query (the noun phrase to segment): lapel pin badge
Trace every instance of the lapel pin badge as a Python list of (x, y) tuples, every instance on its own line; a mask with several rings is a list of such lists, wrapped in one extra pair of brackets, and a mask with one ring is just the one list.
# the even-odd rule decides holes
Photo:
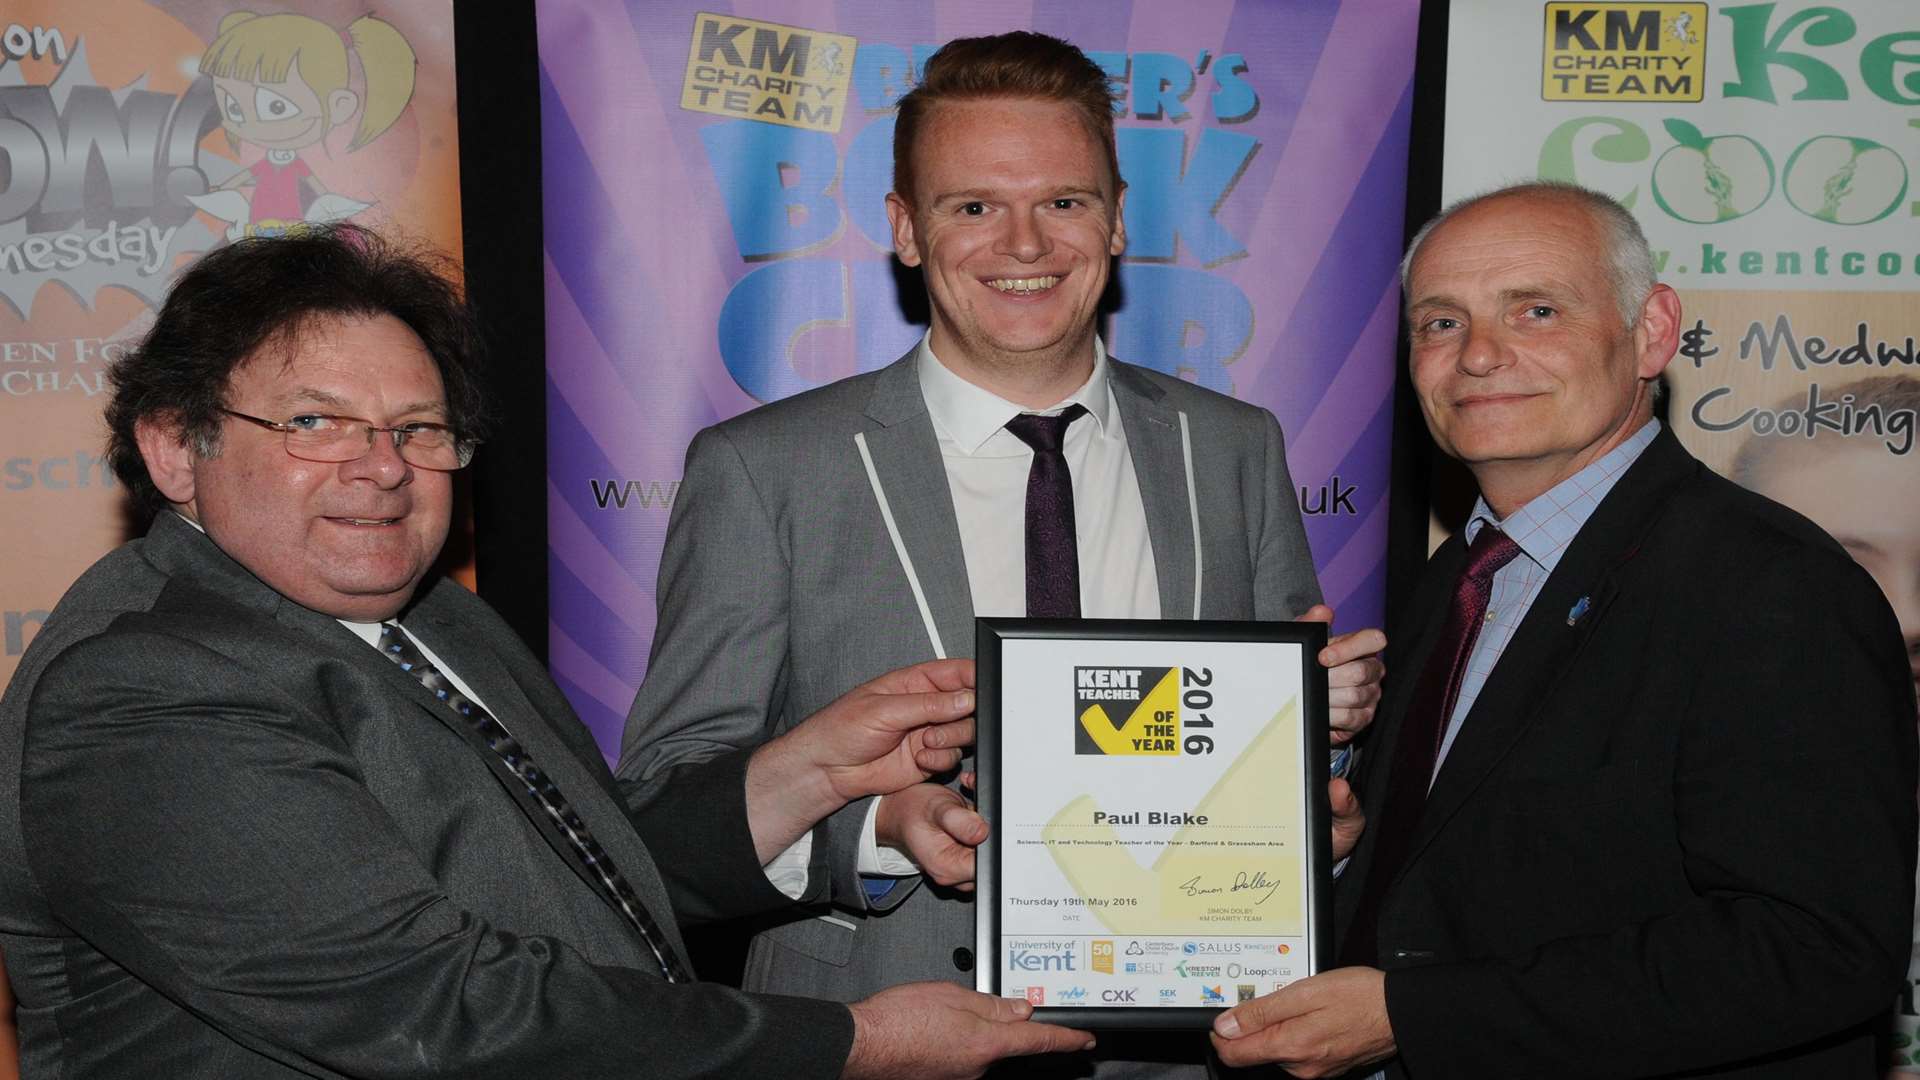
[(1589, 609), (1591, 605), (1589, 596), (1581, 596), (1569, 610), (1566, 622), (1569, 627), (1576, 625)]

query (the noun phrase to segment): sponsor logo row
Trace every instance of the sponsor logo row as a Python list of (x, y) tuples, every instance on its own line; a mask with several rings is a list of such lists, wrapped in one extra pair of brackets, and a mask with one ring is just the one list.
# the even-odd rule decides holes
[[(1216, 977), (1227, 968), (1237, 969), (1227, 976), (1290, 973), (1290, 965), (1278, 959), (1292, 954), (1290, 943), (1265, 941), (1134, 939), (1081, 939), (1009, 938), (1004, 949), (1010, 971), (1163, 974), (1170, 963), (1184, 977)], [(1198, 958), (1238, 957), (1238, 962), (1196, 962)]]
[[(1253, 1000), (1261, 991), (1261, 986), (1253, 983), (1228, 984), (1223, 982), (1186, 987), (1143, 988), (1136, 986), (1106, 987), (1095, 990), (1079, 985), (1050, 989), (1044, 985), (1011, 989), (1008, 996), (1021, 997), (1035, 1007), (1049, 1006), (1068, 1007), (1094, 1005), (1123, 1006), (1178, 1006), (1183, 1005), (1220, 1006)], [(1276, 991), (1285, 984), (1277, 982), (1268, 987), (1268, 991)]]

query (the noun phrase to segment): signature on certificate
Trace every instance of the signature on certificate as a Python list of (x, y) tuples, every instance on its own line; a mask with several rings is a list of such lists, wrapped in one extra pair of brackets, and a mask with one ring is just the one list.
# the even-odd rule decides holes
[(1239, 871), (1234, 876), (1232, 883), (1226, 887), (1205, 882), (1203, 875), (1195, 875), (1176, 886), (1186, 895), (1192, 897), (1246, 891), (1256, 892), (1255, 905), (1265, 903), (1279, 887), (1279, 883), (1272, 880), (1262, 871)]

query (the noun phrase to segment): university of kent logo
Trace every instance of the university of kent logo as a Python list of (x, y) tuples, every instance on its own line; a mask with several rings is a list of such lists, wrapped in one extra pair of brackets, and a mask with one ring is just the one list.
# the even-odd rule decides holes
[(1542, 69), (1542, 98), (1549, 101), (1671, 102), (1703, 100), (1708, 4), (1700, 2), (1630, 3), (1555, 2), (1546, 4)]
[(857, 44), (853, 37), (704, 12), (696, 14), (680, 105), (685, 109), (833, 133), (842, 127)]
[(1175, 667), (1075, 667), (1075, 754), (1126, 756), (1177, 756), (1180, 751), (1179, 693), (1181, 668)]

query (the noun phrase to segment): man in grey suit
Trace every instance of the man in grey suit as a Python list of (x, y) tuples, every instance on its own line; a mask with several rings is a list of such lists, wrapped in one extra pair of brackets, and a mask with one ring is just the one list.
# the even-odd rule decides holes
[[(660, 615), (648, 674), (630, 714), (618, 775), (643, 789), (784, 732), (835, 696), (882, 671), (934, 657), (971, 656), (975, 615), (1237, 619), (1325, 618), (1278, 429), (1270, 412), (1110, 358), (1095, 333), (1097, 307), (1126, 235), (1106, 74), (1068, 43), (1019, 32), (950, 43), (928, 61), (921, 84), (899, 103), (889, 215), (899, 260), (924, 272), (933, 314), (927, 338), (897, 363), (751, 412), (702, 432), (691, 445), (660, 568)], [(825, 849), (836, 883), (833, 910), (768, 928), (752, 945), (745, 974), (748, 987), (848, 1001), (909, 979), (973, 980), (972, 850), (987, 828), (952, 788), (930, 782), (840, 811), (768, 869), (771, 877)], [(1344, 728), (1362, 726), (1377, 695), (1379, 632), (1341, 637), (1324, 654)], [(1200, 1060), (1203, 1041), (1165, 1039), (1120, 1050), (1100, 1073), (1158, 1075)], [(1090, 1071), (1091, 1061), (1066, 1060), (1067, 1074)]]
[(629, 813), (593, 742), (542, 668), (487, 606), (456, 584), (428, 575), (449, 528), (453, 472), (466, 464), (485, 420), (471, 324), (454, 289), (428, 265), (347, 227), (231, 246), (202, 260), (175, 286), (146, 341), (115, 369), (109, 458), (154, 525), (87, 571), (45, 624), (0, 703), (0, 935), (17, 999), (25, 1074), (68, 1077), (974, 1076), (1000, 1055), (1085, 1045), (1085, 1035), (1024, 1021), (1025, 1011), (945, 984), (906, 987), (847, 1006), (699, 984), (685, 967), (677, 922), (741, 915), (787, 904), (758, 866), (847, 799), (895, 789), (954, 764), (970, 730), (970, 671), (958, 662), (891, 673), (839, 698), (784, 738), (677, 773), (645, 812)]

